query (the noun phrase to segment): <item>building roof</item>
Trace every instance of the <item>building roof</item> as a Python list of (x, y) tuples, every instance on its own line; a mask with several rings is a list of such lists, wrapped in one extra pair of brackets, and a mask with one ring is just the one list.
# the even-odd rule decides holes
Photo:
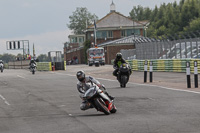
[(118, 44), (122, 45), (123, 44), (129, 44), (142, 43), (156, 41), (150, 38), (145, 37), (137, 35), (132, 35), (127, 37), (126, 37), (112, 41), (106, 42), (99, 44), (97, 45), (100, 46), (114, 45)]
[[(139, 23), (139, 21), (134, 21), (130, 18), (123, 15), (118, 12), (111, 12), (104, 17), (96, 22), (96, 25), (97, 29), (106, 28), (119, 27), (117, 28), (130, 27), (134, 27), (132, 26), (138, 27), (142, 27), (144, 26), (143, 23)], [(89, 26), (88, 25), (88, 29), (94, 28), (94, 24)]]

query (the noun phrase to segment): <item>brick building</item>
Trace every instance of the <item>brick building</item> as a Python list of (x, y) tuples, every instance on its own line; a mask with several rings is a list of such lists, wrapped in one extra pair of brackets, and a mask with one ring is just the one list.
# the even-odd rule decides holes
[[(115, 11), (115, 6), (113, 2), (110, 6), (110, 11), (106, 16), (99, 20), (93, 25), (88, 26), (85, 36), (85, 40), (91, 40), (89, 41), (93, 43), (90, 45), (94, 47), (95, 41), (98, 46), (100, 46), (104, 47), (106, 53), (105, 56), (106, 60), (106, 64), (110, 64), (112, 59), (114, 59), (115, 56), (117, 52), (118, 52), (122, 49), (134, 49), (135, 47), (132, 41), (130, 44), (129, 42), (116, 44), (115, 42), (119, 41), (121, 39), (125, 39), (130, 36), (135, 35), (142, 36), (146, 36), (146, 29), (149, 23), (148, 21), (134, 21), (130, 18), (123, 15), (118, 12)], [(76, 46), (72, 51), (70, 48), (70, 50), (64, 47), (65, 59), (66, 60), (68, 60), (74, 55), (79, 53), (74, 51), (80, 50), (79, 54), (82, 54), (78, 56), (79, 58), (80, 56), (79, 63), (86, 63), (84, 59), (85, 55), (83, 51), (83, 47), (76, 48)], [(109, 43), (112, 42), (114, 43)]]

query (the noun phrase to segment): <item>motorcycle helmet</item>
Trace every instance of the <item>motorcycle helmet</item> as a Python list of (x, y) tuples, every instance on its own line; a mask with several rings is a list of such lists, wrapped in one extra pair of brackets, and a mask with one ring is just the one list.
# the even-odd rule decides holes
[(117, 59), (121, 59), (122, 58), (122, 54), (121, 53), (117, 53), (116, 56)]
[(78, 80), (81, 82), (85, 79), (85, 75), (84, 71), (80, 70), (82, 71), (78, 71), (76, 75)]

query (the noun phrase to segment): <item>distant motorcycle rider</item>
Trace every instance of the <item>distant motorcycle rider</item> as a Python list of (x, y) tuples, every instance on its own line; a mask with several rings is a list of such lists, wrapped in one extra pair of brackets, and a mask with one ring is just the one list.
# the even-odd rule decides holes
[(31, 65), (34, 64), (36, 65), (36, 63), (34, 59), (31, 59), (29, 65), (30, 67), (28, 68), (31, 68)]
[(116, 56), (115, 61), (114, 59), (113, 68), (116, 70), (113, 71), (113, 75), (117, 77), (118, 76), (119, 66), (120, 68), (121, 64), (126, 63), (125, 59), (122, 58), (122, 54), (121, 53), (117, 53)]
[(2, 60), (0, 60), (0, 67), (2, 67), (3, 69), (4, 64)]
[[(110, 96), (105, 89), (104, 85), (102, 85), (99, 81), (94, 78), (90, 76), (86, 76), (84, 72), (85, 71), (78, 71), (76, 75), (78, 80), (77, 84), (77, 88), (80, 93), (80, 95), (81, 99), (82, 99), (85, 93), (90, 87), (91, 86), (87, 83), (95, 84), (102, 90), (103, 90), (106, 95), (112, 100), (115, 98), (111, 96)], [(92, 108), (92, 106), (88, 101), (84, 100), (83, 100), (80, 106), (81, 111), (82, 110), (86, 110), (90, 108)]]

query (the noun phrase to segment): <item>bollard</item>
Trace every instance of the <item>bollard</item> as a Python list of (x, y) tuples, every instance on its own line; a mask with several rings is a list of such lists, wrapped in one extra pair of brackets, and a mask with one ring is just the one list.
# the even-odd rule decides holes
[(150, 64), (150, 82), (154, 81), (153, 80), (153, 62), (151, 60), (149, 66)]
[(197, 61), (194, 61), (194, 82), (195, 88), (198, 88), (198, 72), (197, 65)]
[(147, 60), (145, 60), (144, 67), (144, 82), (147, 82), (147, 64), (148, 64)]
[(188, 60), (186, 63), (186, 73), (187, 77), (186, 75), (187, 79), (187, 88), (191, 88), (191, 84), (190, 75), (190, 62)]

